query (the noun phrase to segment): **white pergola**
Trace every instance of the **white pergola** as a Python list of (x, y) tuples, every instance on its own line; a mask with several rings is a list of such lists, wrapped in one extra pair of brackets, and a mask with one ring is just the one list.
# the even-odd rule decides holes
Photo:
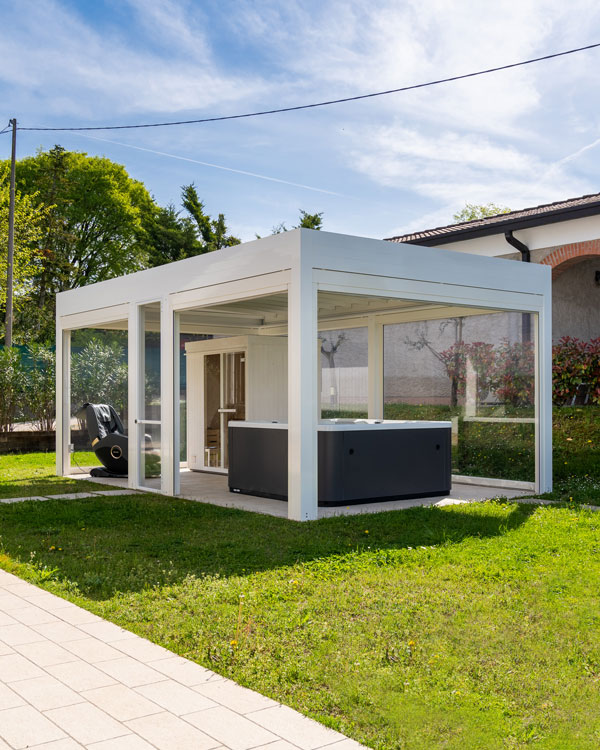
[(150, 324), (160, 331), (161, 393), (161, 493), (179, 495), (179, 333), (288, 335), (288, 517), (297, 521), (317, 518), (317, 444), (319, 364), (318, 331), (364, 326), (368, 327), (368, 418), (383, 419), (383, 331), (386, 324), (506, 311), (531, 313), (536, 355), (536, 453), (535, 490), (540, 493), (552, 490), (551, 321), (551, 270), (547, 267), (424, 247), (303, 229), (299, 229), (58, 294), (57, 301), (56, 335), (57, 357), (57, 474), (70, 474), (70, 331), (82, 328), (128, 328), (129, 385), (128, 389), (129, 487), (142, 490), (140, 444), (144, 431), (144, 332)]

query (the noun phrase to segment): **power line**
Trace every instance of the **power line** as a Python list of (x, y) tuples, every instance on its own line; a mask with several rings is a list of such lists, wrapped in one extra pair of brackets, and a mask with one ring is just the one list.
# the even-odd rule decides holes
[(383, 91), (307, 104), (234, 115), (212, 117), (199, 119), (141, 124), (76, 127), (19, 127), (18, 130), (29, 131), (87, 131), (133, 129), (160, 127), (191, 124), (197, 124), (247, 118), (314, 108), (355, 101), (398, 93), (465, 79), (488, 74), (535, 63), (600, 47), (600, 42), (589, 45), (518, 62), (469, 73)]

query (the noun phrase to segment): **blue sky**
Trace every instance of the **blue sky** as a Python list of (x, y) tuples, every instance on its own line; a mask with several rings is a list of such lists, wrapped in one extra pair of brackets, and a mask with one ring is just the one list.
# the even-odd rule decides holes
[[(595, 0), (498, 0), (494, 4), (473, 0), (347, 0), (297, 1), (203, 0), (0, 0), (0, 120), (16, 117), (23, 126), (122, 124), (211, 116), (282, 107), (397, 87), (503, 64), (600, 41), (600, 4)], [(465, 203), (500, 203), (514, 209), (600, 191), (600, 49), (488, 76), (370, 100), (246, 120), (146, 130), (100, 132), (86, 135), (19, 132), (18, 157), (55, 145), (106, 156), (125, 165), (132, 177), (142, 180), (160, 204), (179, 203), (181, 185), (194, 181), (209, 213), (224, 212), (231, 231), (247, 241), (284, 220), (291, 227), (300, 209), (323, 212), (326, 230), (379, 237), (446, 224)], [(0, 158), (9, 156), (9, 137), (0, 137)]]

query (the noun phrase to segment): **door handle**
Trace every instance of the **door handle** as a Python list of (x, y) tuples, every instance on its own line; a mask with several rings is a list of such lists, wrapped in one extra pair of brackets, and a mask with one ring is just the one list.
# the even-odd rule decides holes
[(220, 413), (235, 413), (237, 410), (234, 408), (221, 408), (217, 410)]

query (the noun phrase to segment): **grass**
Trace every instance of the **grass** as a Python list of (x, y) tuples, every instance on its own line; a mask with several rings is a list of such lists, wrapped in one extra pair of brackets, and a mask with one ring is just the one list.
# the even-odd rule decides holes
[(600, 741), (600, 660), (598, 592), (600, 569), (600, 515), (574, 507), (537, 507), (496, 502), (446, 508), (419, 508), (372, 515), (334, 518), (305, 524), (152, 495), (0, 505), (2, 540), (1, 565), (143, 636), (295, 708), (378, 750), (478, 748), (597, 748)]
[[(58, 494), (89, 490), (98, 490), (98, 484), (70, 478), (56, 477), (55, 472), (55, 453), (31, 453), (0, 455), (0, 498), (21, 497)], [(74, 460), (81, 466), (97, 465), (98, 461), (93, 453), (80, 452), (73, 454)], [(73, 461), (71, 465), (78, 466)]]
[[(600, 514), (582, 509), (577, 502), (600, 502), (599, 409), (555, 409), (554, 452), (556, 490), (551, 497), (567, 500), (563, 506), (544, 507), (498, 502), (441, 508), (419, 508), (362, 516), (332, 518), (306, 524), (153, 495), (142, 495), (0, 505), (0, 566), (13, 572), (167, 648), (291, 706), (377, 750), (460, 750), (538, 748), (542, 750), (596, 749), (600, 744), (600, 613), (597, 582), (600, 575)], [(82, 489), (81, 481), (54, 478), (52, 455), (0, 456), (0, 496), (5, 497)], [(77, 457), (81, 465), (93, 464), (93, 454)]]

